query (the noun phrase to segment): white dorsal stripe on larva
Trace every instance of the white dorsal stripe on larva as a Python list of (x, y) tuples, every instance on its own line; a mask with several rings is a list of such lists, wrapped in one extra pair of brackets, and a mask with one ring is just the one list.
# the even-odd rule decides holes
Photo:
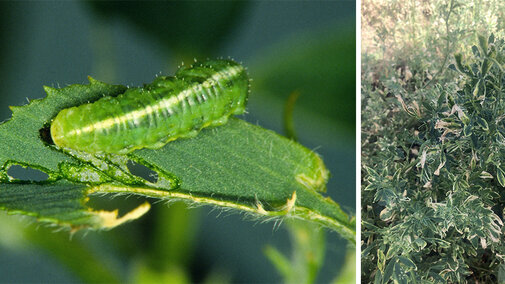
[[(149, 105), (141, 110), (135, 110), (125, 113), (120, 116), (109, 118), (105, 120), (89, 124), (79, 129), (74, 129), (69, 132), (68, 136), (80, 135), (82, 133), (90, 132), (102, 129), (104, 129), (130, 121), (137, 121), (142, 118), (162, 109), (167, 109), (172, 114), (171, 106), (180, 102), (191, 95), (196, 91), (195, 88), (199, 88), (202, 86), (197, 85), (182, 91), (178, 95), (165, 98), (157, 102), (153, 106)], [(234, 77), (244, 71), (242, 66), (230, 66), (225, 69), (214, 74), (200, 85), (207, 87), (207, 88), (217, 83), (218, 84), (224, 77)]]

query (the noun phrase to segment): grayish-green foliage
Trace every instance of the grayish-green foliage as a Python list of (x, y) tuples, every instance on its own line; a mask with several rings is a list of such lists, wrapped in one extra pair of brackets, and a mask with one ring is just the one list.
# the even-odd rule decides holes
[(477, 45), (472, 47), (473, 57), (465, 59), (458, 55), (449, 67), (457, 79), (424, 88), (412, 87), (416, 83), (410, 82), (413, 91), (394, 80), (384, 80), (382, 86), (375, 88), (364, 82), (362, 135), (363, 159), (363, 178), (362, 201), (363, 222), (362, 249), (362, 277), (365, 282), (386, 283), (392, 281), (396, 283), (457, 283), (481, 281), (485, 283), (498, 281), (498, 271), (504, 262), (505, 248), (503, 244), (503, 201), (505, 181), (505, 150), (505, 72), (505, 46), (503, 40), (497, 40), (492, 36), (480, 37)]

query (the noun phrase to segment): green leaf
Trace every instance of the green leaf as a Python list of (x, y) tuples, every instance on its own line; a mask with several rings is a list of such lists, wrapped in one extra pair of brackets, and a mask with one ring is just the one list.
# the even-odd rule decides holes
[(465, 73), (465, 69), (462, 63), (462, 54), (455, 54), (454, 57), (456, 62), (456, 66), (459, 71), (463, 73)]
[(483, 52), (483, 54), (487, 54), (488, 48), (488, 41), (487, 37), (486, 37), (482, 35), (478, 35), (479, 46)]
[(482, 80), (478, 80), (474, 88), (473, 92), (473, 96), (476, 97), (479, 95), (479, 92), (481, 88), (480, 89), (481, 81)]
[(454, 56), (456, 63), (456, 67), (461, 73), (465, 74), (470, 77), (474, 75), (473, 74), (470, 67), (466, 64), (463, 63), (463, 61), (462, 54), (458, 54), (460, 53), (454, 55)]
[(390, 260), (387, 265), (384, 272), (383, 280), (385, 280), (384, 284), (385, 283), (387, 283), (391, 278), (392, 277), (395, 265), (397, 263), (396, 258), (394, 258)]
[[(117, 219), (117, 211), (94, 211), (85, 206), (88, 190), (85, 183), (106, 181), (106, 175), (86, 165), (81, 168), (88, 170), (79, 175), (85, 184), (76, 184), (60, 179), (76, 172), (60, 170), (72, 164), (77, 165), (81, 162), (46, 145), (40, 137), (46, 135), (41, 130), (60, 109), (87, 102), (89, 100), (97, 99), (104, 95), (115, 95), (126, 90), (123, 86), (106, 85), (90, 79), (91, 84), (85, 88), (75, 85), (59, 90), (46, 87), (47, 98), (43, 100), (34, 100), (29, 105), (21, 107), (11, 107), (13, 114), (12, 119), (0, 125), (0, 182), (0, 208), (8, 212), (28, 215), (36, 217), (39, 221), (55, 223), (61, 226), (69, 226), (75, 229), (83, 227), (97, 228), (114, 227), (123, 222), (139, 216), (146, 212), (149, 208), (149, 204), (144, 204), (122, 218)], [(16, 180), (8, 176), (7, 172), (12, 165), (28, 166), (43, 171), (49, 175), (47, 182), (38, 184)]]
[(383, 251), (379, 249), (378, 251), (377, 249), (377, 255), (378, 259), (377, 264), (378, 268), (380, 271), (384, 271), (385, 266), (386, 262), (386, 257)]
[(484, 77), (490, 69), (492, 66), (494, 62), (486, 58), (485, 60), (484, 58), (481, 69), (482, 77)]
[(473, 47), (472, 45), (472, 51), (475, 56), (480, 56), (480, 53), (478, 47), (474, 45)]
[(291, 93), (288, 98), (284, 107), (284, 117), (283, 122), (284, 120), (284, 131), (287, 137), (295, 141), (298, 141), (297, 137), (296, 132), (294, 128), (293, 115), (295, 104), (300, 94), (301, 93), (295, 91), (295, 92)]
[(375, 273), (374, 280), (374, 284), (382, 284), (383, 282), (382, 274), (381, 270), (377, 270)]
[(487, 122), (484, 118), (480, 117), (479, 116), (476, 120), (477, 124), (484, 130), (487, 131), (489, 130), (489, 126)]
[(31, 184), (2, 184), (0, 192), (0, 208), (6, 210), (10, 213), (19, 213), (37, 217), (41, 221), (52, 222), (60, 225), (71, 224), (74, 226), (84, 225), (101, 226), (100, 221), (94, 213), (88, 212), (83, 204), (86, 196), (86, 187), (83, 185), (74, 185), (69, 183), (59, 182), (47, 185)]
[(398, 260), (404, 265), (411, 269), (417, 269), (417, 267), (413, 261), (403, 256), (398, 256)]
[(425, 241), (421, 238), (416, 238), (414, 241), (414, 242), (417, 246), (419, 249), (423, 249), (427, 244), (426, 241)]
[[(329, 175), (321, 159), (313, 152), (294, 142), (269, 131), (234, 118), (226, 126), (204, 130), (196, 138), (177, 140), (158, 150), (143, 149), (124, 156), (111, 155), (93, 156), (83, 153), (65, 152), (48, 143), (46, 129), (51, 120), (61, 109), (95, 100), (104, 95), (116, 95), (126, 89), (121, 86), (112, 86), (90, 79), (90, 85), (74, 85), (61, 89), (46, 88), (48, 96), (41, 100), (36, 100), (25, 106), (13, 108), (13, 118), (0, 126), (0, 160), (1, 164), (0, 207), (6, 211), (35, 216), (41, 220), (75, 228), (112, 228), (126, 221), (137, 218), (149, 210), (149, 204), (144, 204), (121, 218), (117, 218), (117, 211), (94, 211), (85, 205), (88, 194), (116, 193), (141, 195), (166, 200), (181, 199), (200, 204), (208, 204), (250, 213), (259, 218), (296, 217), (317, 223), (336, 231), (346, 238), (355, 242), (355, 222), (332, 200), (321, 195), (324, 190)], [(13, 180), (7, 173), (9, 167), (17, 164), (41, 170), (49, 175), (48, 181), (37, 184), (25, 181)], [(127, 165), (130, 159), (157, 172), (158, 179), (155, 184), (129, 172)]]
[(505, 173), (498, 165), (497, 170), (497, 177), (499, 184), (503, 187), (505, 187)]
[(71, 163), (77, 161), (71, 157), (48, 146), (40, 136), (48, 136), (48, 133), (40, 130), (50, 124), (51, 119), (62, 109), (96, 100), (104, 96), (112, 96), (117, 95), (125, 91), (127, 87), (104, 84), (90, 78), (91, 84), (85, 87), (81, 85), (74, 85), (61, 89), (57, 89), (45, 87), (47, 98), (42, 100), (33, 100), (28, 105), (21, 107), (11, 107), (13, 114), (10, 120), (0, 125), (0, 160), (1, 170), (5, 172), (11, 164), (29, 165), (34, 168), (41, 170), (49, 174), (49, 181), (58, 178), (59, 166), (66, 162)]
[[(180, 186), (168, 191), (153, 191), (148, 188), (130, 188), (129, 192), (155, 197), (181, 198), (197, 202), (233, 208), (269, 217), (284, 216), (302, 217), (332, 228), (342, 233), (348, 238), (353, 238), (354, 225), (336, 203), (316, 192), (324, 191), (328, 173), (319, 157), (309, 150), (294, 142), (272, 132), (237, 119), (231, 119), (225, 127), (204, 130), (195, 138), (174, 141), (158, 151), (145, 149), (131, 153), (130, 158), (151, 168), (171, 170), (165, 175), (172, 175), (178, 178)], [(107, 185), (95, 189), (100, 192), (124, 192), (121, 187)]]

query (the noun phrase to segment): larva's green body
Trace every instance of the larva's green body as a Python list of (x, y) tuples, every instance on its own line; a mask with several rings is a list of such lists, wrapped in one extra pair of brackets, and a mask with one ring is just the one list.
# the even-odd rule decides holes
[(242, 114), (245, 110), (249, 88), (249, 79), (243, 67), (237, 63), (230, 60), (213, 60), (187, 67), (183, 67), (178, 70), (175, 77), (158, 77), (152, 83), (140, 88), (131, 88), (116, 97), (105, 97), (95, 102), (62, 110), (54, 119), (51, 125), (51, 136), (56, 146), (94, 154), (103, 153), (125, 154), (141, 148), (156, 149), (177, 138), (194, 136), (204, 127), (221, 125), (227, 122), (229, 115)]

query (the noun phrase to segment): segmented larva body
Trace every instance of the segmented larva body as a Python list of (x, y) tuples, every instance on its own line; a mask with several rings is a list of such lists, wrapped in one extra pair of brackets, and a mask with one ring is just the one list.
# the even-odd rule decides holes
[(131, 88), (116, 97), (104, 97), (95, 102), (65, 109), (59, 112), (52, 122), (50, 132), (55, 145), (62, 147), (94, 154), (103, 153), (125, 154), (141, 148), (157, 149), (178, 138), (195, 136), (203, 127), (224, 125), (230, 115), (244, 113), (249, 89), (249, 80), (245, 69), (236, 62), (229, 60), (213, 60), (202, 63), (197, 63), (189, 67), (181, 67), (176, 73), (175, 77), (158, 77), (152, 83), (140, 88)]

